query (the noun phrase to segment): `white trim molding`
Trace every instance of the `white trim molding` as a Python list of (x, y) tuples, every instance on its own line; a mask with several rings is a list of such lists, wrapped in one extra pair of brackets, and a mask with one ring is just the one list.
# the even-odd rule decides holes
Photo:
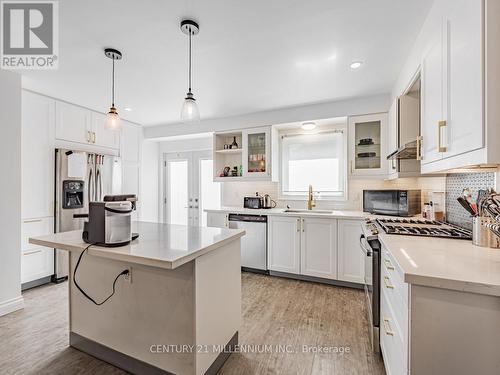
[(0, 303), (0, 316), (2, 316), (10, 313), (24, 308), (24, 300), (23, 296), (18, 296), (18, 297), (1, 302)]

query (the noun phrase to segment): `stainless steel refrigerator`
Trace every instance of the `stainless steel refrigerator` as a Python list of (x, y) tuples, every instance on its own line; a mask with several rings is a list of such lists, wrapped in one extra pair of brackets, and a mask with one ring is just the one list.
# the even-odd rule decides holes
[[(102, 201), (105, 195), (116, 194), (121, 194), (122, 170), (121, 159), (116, 156), (83, 152), (83, 151), (64, 149), (56, 149), (55, 166), (55, 233), (81, 229), (88, 213), (89, 201)], [(55, 269), (54, 282), (60, 282), (67, 278), (69, 270), (69, 257), (66, 251), (55, 249)]]

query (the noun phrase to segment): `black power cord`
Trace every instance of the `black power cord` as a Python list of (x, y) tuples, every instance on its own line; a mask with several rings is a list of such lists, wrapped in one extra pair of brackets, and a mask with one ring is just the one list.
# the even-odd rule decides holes
[(95, 243), (92, 243), (87, 246), (81, 253), (76, 264), (73, 275), (73, 280), (75, 285), (82, 294), (96, 305), (99, 306), (103, 304), (111, 298), (115, 293), (115, 286), (117, 281), (120, 276), (129, 274), (129, 270), (125, 270), (121, 272), (121, 273), (117, 275), (113, 282), (112, 291), (112, 293), (106, 298), (101, 302), (97, 302), (91, 297), (81, 288), (77, 282), (76, 277), (76, 273), (79, 266), (81, 260), (84, 254), (91, 246), (95, 245)]

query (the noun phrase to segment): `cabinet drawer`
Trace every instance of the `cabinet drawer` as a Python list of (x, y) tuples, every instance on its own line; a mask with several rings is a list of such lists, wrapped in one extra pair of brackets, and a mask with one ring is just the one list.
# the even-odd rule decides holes
[(402, 280), (402, 275), (389, 252), (384, 249), (382, 257), (381, 272), (381, 294), (385, 296), (394, 314), (394, 323), (402, 333), (403, 342), (406, 342), (407, 338), (408, 314), (408, 285)]
[(21, 259), (21, 282), (24, 283), (52, 275), (54, 267), (54, 250), (49, 248), (37, 248), (23, 252)]
[(398, 375), (407, 374), (407, 353), (405, 341), (399, 328), (396, 323), (395, 315), (387, 298), (386, 294), (382, 293), (381, 298), (380, 334), (380, 343), (384, 360), (385, 367), (387, 375)]
[(38, 245), (29, 244), (28, 240), (31, 237), (41, 236), (50, 234), (54, 233), (53, 220), (55, 220), (51, 217), (45, 217), (47, 218), (28, 219), (22, 220), (22, 243), (21, 248), (23, 252), (28, 251), (35, 249), (39, 247)]

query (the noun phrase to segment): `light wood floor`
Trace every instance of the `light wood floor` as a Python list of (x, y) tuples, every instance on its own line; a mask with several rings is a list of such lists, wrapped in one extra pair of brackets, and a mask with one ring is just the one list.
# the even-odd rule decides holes
[[(220, 374), (276, 374), (301, 374), (385, 374), (381, 358), (371, 352), (368, 339), (368, 330), (363, 291), (245, 273), (241, 276), (243, 299), (242, 305), (243, 323), (240, 333), (240, 344), (245, 345), (268, 345), (273, 349), (278, 345), (298, 353), (279, 353), (274, 350), (266, 353), (233, 353), (222, 369)], [(25, 292), (25, 309), (0, 318), (0, 374), (125, 374), (125, 372), (68, 346), (67, 282), (62, 284), (42, 286)], [(339, 354), (302, 353), (302, 345), (332, 347), (349, 347), (349, 353)]]

